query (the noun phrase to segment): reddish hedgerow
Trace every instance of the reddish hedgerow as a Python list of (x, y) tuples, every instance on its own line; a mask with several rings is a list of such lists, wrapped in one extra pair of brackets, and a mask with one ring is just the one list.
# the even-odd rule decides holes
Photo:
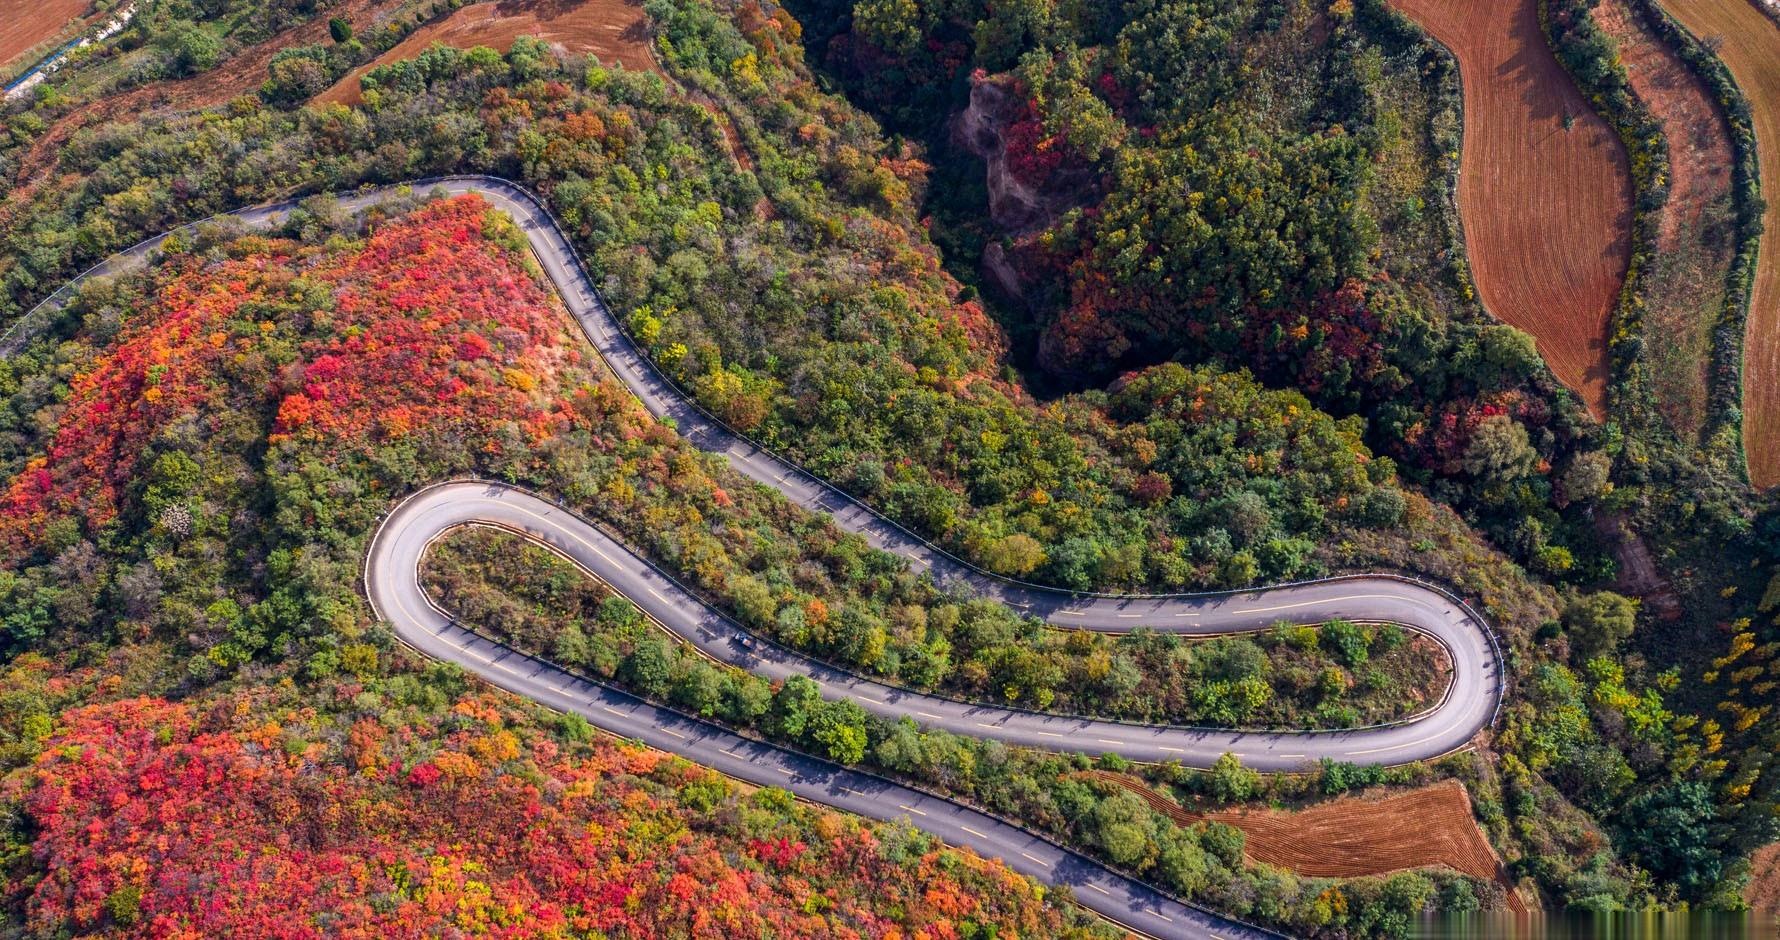
[(334, 287), (333, 336), (307, 344), (308, 364), (280, 404), (272, 436), (274, 442), (295, 434), (403, 436), (429, 425), (510, 415), (535, 439), (550, 436), (569, 420), (566, 405), (533, 394), (561, 367), (579, 360), (573, 347), (563, 341), (563, 325), (546, 290), (502, 252), (491, 251), (484, 229), (490, 218), (481, 197), (466, 196), (428, 206), (399, 223), (378, 230), (358, 253), (311, 275)]

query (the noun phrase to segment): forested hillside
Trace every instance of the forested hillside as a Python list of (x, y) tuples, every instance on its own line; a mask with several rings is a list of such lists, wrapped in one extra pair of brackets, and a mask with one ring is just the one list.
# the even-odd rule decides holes
[[(1688, 636), (1705, 637), (1752, 594), (1763, 530), (1733, 482), (1636, 436), (1591, 423), (1549, 377), (1526, 336), (1487, 321), (1469, 301), (1450, 216), (1451, 64), (1379, 4), (1110, 5), (866, 3), (833, 11), (659, 0), (647, 7), (665, 77), (559, 57), (523, 39), (508, 53), (438, 48), (367, 74), (362, 105), (307, 108), (279, 82), (213, 110), (76, 134), (0, 236), (0, 314), (8, 322), (85, 265), (153, 231), (264, 199), (460, 171), (517, 178), (546, 196), (640, 344), (709, 410), (984, 568), (1068, 588), (1217, 589), (1350, 570), (1400, 570), (1434, 577), (1476, 600), (1505, 633), (1515, 682), (1502, 724), (1481, 753), (1395, 773), (1396, 782), (1460, 776), (1512, 874), (1551, 902), (1594, 908), (1727, 900), (1756, 807), (1727, 726), (1666, 655), (1689, 641), (1610, 588), (1619, 557), (1599, 518), (1637, 516), (1689, 602)], [(602, 376), (514, 255), (515, 233), (471, 199), (364, 229), (323, 198), (307, 203), (278, 237), (236, 237), (224, 227), (181, 238), (147, 277), (95, 282), (20, 355), (1, 362), (0, 646), (9, 662), (7, 885), (16, 911), (62, 851), (32, 795), (66, 774), (61, 736), (104, 750), (104, 722), (181, 711), (228, 751), (258, 732), (228, 711), (260, 694), (315, 710), (286, 724), (334, 729), (265, 739), (344, 768), (338, 728), (459, 728), (416, 670), (352, 589), (363, 538), (392, 497), (468, 471), (534, 485), (568, 499), (758, 632), (872, 675), (999, 702), (1159, 721), (1348, 725), (1438, 691), (1382, 673), (1390, 640), (1335, 631), (1205, 652), (1154, 639), (1065, 636), (1004, 609), (944, 591), (699, 454)], [(1464, 908), (1489, 892), (1448, 881), (1342, 887), (1358, 903), (1339, 921), (1316, 882), (1245, 867), (1222, 833), (1183, 836), (1086, 785), (1013, 791), (1006, 780), (1048, 780), (1069, 763), (843, 716), (828, 739), (790, 739), (927, 781), (1083, 839), (1093, 851), (1221, 908), (1307, 932), (1397, 933), (1419, 906)], [(575, 649), (578, 667), (744, 724), (765, 714), (757, 693), (637, 637), (630, 622)], [(936, 122), (996, 99), (1010, 118), (991, 135), (1012, 179), (1057, 212), (1005, 230), (995, 222), (982, 163)], [(578, 735), (520, 710), (527, 752), (475, 766), (541, 787), (576, 771), (535, 749)], [(1072, 915), (1035, 906), (957, 914), (1031, 933), (1066, 933)], [(842, 31), (820, 42), (821, 63), (860, 104), (829, 92), (807, 67), (799, 16)], [(400, 789), (426, 757), (412, 748), (377, 759), (392, 777), (354, 786)], [(1384, 777), (1338, 766), (1301, 785), (1331, 793)], [(30, 108), (5, 118), (21, 142), (42, 126)], [(978, 274), (985, 247), (997, 248), (1011, 277)], [(135, 695), (180, 702), (67, 710)], [(411, 793), (391, 813), (419, 812), (431, 797)], [(574, 760), (617, 760), (602, 744)]]
[(373, 623), (353, 587), (360, 546), (387, 493), (468, 470), (536, 477), (550, 442), (585, 424), (577, 415), (599, 394), (564, 317), (515, 252), (511, 225), (472, 198), (425, 209), (363, 238), (312, 219), (309, 240), (209, 237), (179, 246), (148, 277), (88, 288), (75, 309), (84, 324), (75, 342), (40, 348), (60, 366), (40, 373), (31, 356), (8, 364), (8, 486), (4, 503), (6, 647), (0, 891), (9, 921), (30, 935), (137, 928), (226, 934), (284, 920), (302, 936), (522, 928), (530, 936), (568, 929), (637, 936), (717, 930), (729, 935), (883, 936), (898, 930), (965, 936), (1004, 930), (1043, 936), (1093, 936), (1074, 913), (1000, 867), (956, 855), (910, 831), (867, 826), (795, 806), (782, 793), (747, 794), (681, 761), (592, 739), (588, 725), (474, 690), (455, 669), (419, 664)]

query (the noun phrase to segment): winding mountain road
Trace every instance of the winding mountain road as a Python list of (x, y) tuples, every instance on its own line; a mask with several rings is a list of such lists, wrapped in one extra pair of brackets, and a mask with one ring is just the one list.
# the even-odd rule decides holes
[[(969, 846), (1047, 884), (1071, 886), (1078, 901), (1132, 929), (1154, 937), (1256, 937), (1269, 935), (1176, 901), (1013, 824), (875, 776), (754, 741), (587, 680), (479, 636), (432, 603), (419, 584), (419, 567), (429, 544), (457, 527), (482, 524), (512, 531), (560, 553), (635, 602), (647, 614), (707, 654), (772, 679), (800, 673), (818, 682), (825, 696), (851, 698), (872, 713), (1013, 744), (1207, 767), (1228, 751), (1260, 771), (1298, 770), (1324, 759), (1396, 765), (1461, 750), (1494, 719), (1503, 694), (1503, 662), (1489, 626), (1468, 607), (1433, 586), (1390, 575), (1358, 576), (1217, 595), (1130, 596), (1080, 595), (996, 578), (972, 568), (778, 457), (733, 434), (684, 398), (627, 338), (600, 299), (573, 248), (538, 200), (513, 183), (489, 177), (454, 177), (416, 182), (450, 194), (477, 193), (514, 219), (566, 306), (609, 367), (646, 407), (702, 449), (725, 455), (737, 471), (908, 561), (910, 567), (1066, 628), (1122, 633), (1139, 626), (1176, 634), (1205, 635), (1263, 630), (1278, 621), (1319, 622), (1334, 618), (1399, 624), (1440, 641), (1452, 659), (1453, 679), (1444, 699), (1404, 722), (1340, 732), (1254, 732), (1136, 725), (968, 703), (873, 682), (765, 642), (740, 642), (741, 628), (679, 586), (673, 579), (572, 511), (514, 487), (488, 482), (444, 482), (407, 497), (382, 520), (367, 549), (363, 576), (368, 599), (404, 642), (426, 655), (453, 663), (505, 689), (754, 784), (782, 786), (801, 797), (880, 820), (905, 819), (953, 844)], [(92, 268), (82, 278), (140, 266), (161, 239), (151, 239)], [(276, 225), (294, 206), (286, 202), (229, 214), (252, 228)], [(391, 197), (394, 187), (341, 196), (341, 207), (353, 211)], [(66, 287), (40, 305), (54, 308), (71, 295)], [(0, 337), (0, 352), (22, 339)]]

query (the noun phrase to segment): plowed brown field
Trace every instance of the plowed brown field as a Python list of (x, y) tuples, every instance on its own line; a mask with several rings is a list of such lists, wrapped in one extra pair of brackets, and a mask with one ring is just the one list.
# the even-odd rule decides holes
[(92, 0), (0, 0), (0, 67), (9, 64), (11, 60), (53, 37), (73, 20), (84, 16), (92, 7)]
[(316, 103), (356, 103), (362, 91), (360, 80), (363, 74), (378, 65), (413, 57), (437, 41), (458, 48), (486, 46), (506, 51), (518, 35), (532, 35), (568, 52), (596, 54), (605, 63), (619, 62), (631, 69), (653, 68), (641, 0), (501, 0), (465, 6), (441, 22), (421, 28), (367, 65), (353, 71), (340, 82), (316, 97)]
[(1240, 810), (1194, 814), (1131, 776), (1092, 770), (1083, 775), (1131, 790), (1152, 807), (1182, 825), (1214, 820), (1242, 830), (1247, 838), (1246, 851), (1250, 858), (1312, 877), (1358, 877), (1438, 865), (1502, 885), (1513, 910), (1527, 912), (1503, 866), (1475, 822), (1464, 785), (1452, 780), (1376, 799), (1344, 797), (1294, 812)]
[(1743, 384), (1744, 444), (1752, 483), (1763, 488), (1780, 482), (1780, 194), (1780, 65), (1780, 28), (1748, 0), (1661, 0), (1670, 13), (1699, 38), (1717, 46), (1717, 52), (1748, 99), (1752, 109), (1761, 177), (1767, 204), (1745, 336)]
[(1458, 200), (1472, 274), (1485, 307), (1497, 318), (1530, 333), (1556, 376), (1579, 393), (1596, 418), (1605, 416), (1608, 324), (1629, 261), (1632, 197), (1626, 153), (1614, 132), (1597, 117), (1548, 48), (1538, 21), (1536, 0), (1390, 0), (1455, 53), (1464, 85), (1464, 133)]

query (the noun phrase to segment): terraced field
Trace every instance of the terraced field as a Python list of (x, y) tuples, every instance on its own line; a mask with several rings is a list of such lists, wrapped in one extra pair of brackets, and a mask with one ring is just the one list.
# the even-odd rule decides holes
[(1592, 13), (1603, 30), (1617, 41), (1634, 94), (1663, 125), (1669, 169), (1669, 197), (1658, 218), (1657, 255), (1646, 274), (1645, 351), (1657, 404), (1675, 431), (1686, 440), (1695, 440), (1707, 417), (1708, 373), (1711, 364), (1713, 328), (1721, 315), (1734, 245), (1732, 196), (1734, 157), (1730, 129), (1712, 91), (1662, 38), (1651, 31), (1627, 0), (1602, 0)]
[(1536, 0), (1390, 0), (1457, 56), (1463, 81), (1465, 126), (1458, 199), (1472, 273), (1484, 305), (1495, 317), (1534, 335), (1541, 353), (1559, 379), (1578, 392), (1597, 419), (1605, 415), (1608, 369), (1607, 344), (1609, 321), (1629, 260), (1633, 201), (1627, 158), (1617, 136), (1595, 113), (1550, 51), (1539, 25)]
[[(1760, 174), (1765, 187), (1780, 177), (1780, 28), (1748, 0), (1661, 0), (1666, 9), (1689, 30), (1715, 48), (1750, 102), (1757, 141)], [(1763, 488), (1780, 482), (1780, 237), (1780, 203), (1770, 194), (1763, 220), (1766, 236), (1761, 240), (1745, 335), (1743, 384), (1744, 442), (1752, 483)]]

